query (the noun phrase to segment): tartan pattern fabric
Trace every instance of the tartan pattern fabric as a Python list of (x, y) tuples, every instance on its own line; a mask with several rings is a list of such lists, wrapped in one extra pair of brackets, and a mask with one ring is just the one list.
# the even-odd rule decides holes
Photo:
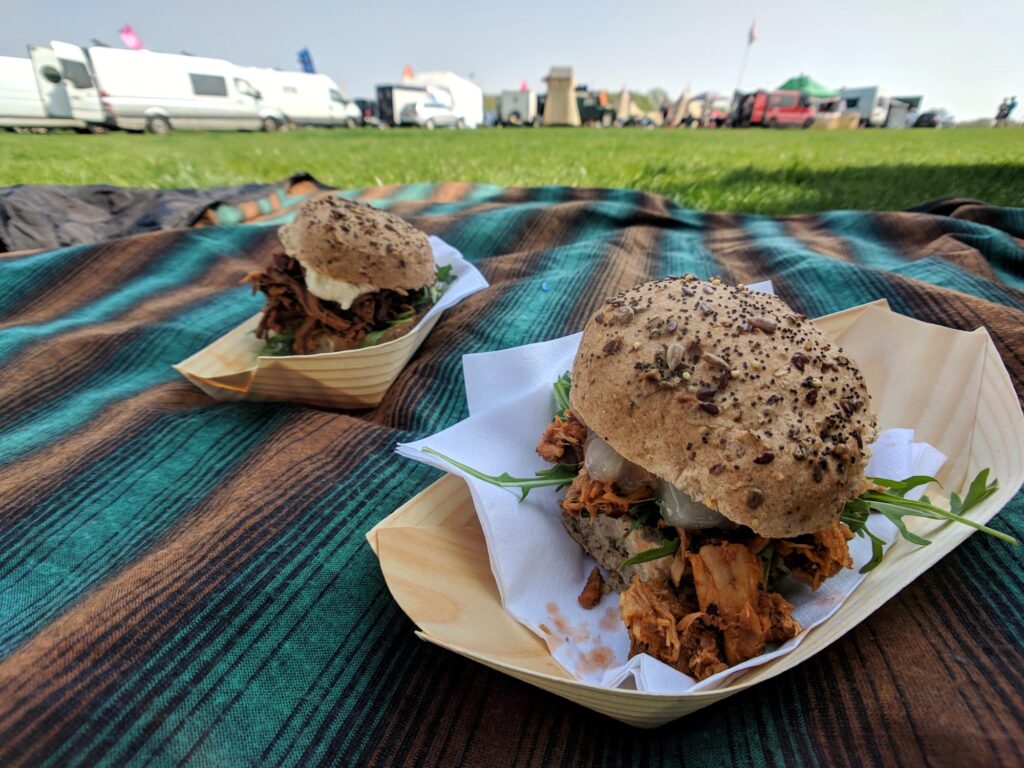
[[(273, 225), (287, 219), (304, 194), (208, 216), (200, 228), (151, 233), (97, 244), (0, 256), (0, 764), (366, 765), (370, 764), (555, 765), (1019, 764), (1024, 758), (1024, 554), (1000, 542), (976, 535), (846, 637), (795, 670), (655, 732), (636, 731), (422, 642), (389, 594), (364, 536), (370, 527), (439, 476), (438, 471), (394, 457), (394, 445), (441, 429), (466, 416), (460, 356), (549, 339), (576, 331), (605, 296), (644, 279), (687, 272), (744, 283), (772, 278), (777, 292), (797, 310), (814, 317), (884, 297), (896, 312), (961, 329), (987, 326), (1020, 395), (1024, 381), (1024, 209), (997, 209), (972, 201), (945, 201), (910, 212), (875, 214), (843, 211), (779, 219), (693, 212), (658, 197), (630, 191), (444, 184), (349, 190), (342, 193), (388, 209), (456, 246), (483, 271), (492, 286), (448, 311), (376, 410), (345, 413), (279, 404), (215, 404), (169, 367), (247, 319), (262, 303), (237, 281), (279, 249)], [(1024, 536), (1024, 497), (1019, 493), (993, 524), (1018, 537)]]

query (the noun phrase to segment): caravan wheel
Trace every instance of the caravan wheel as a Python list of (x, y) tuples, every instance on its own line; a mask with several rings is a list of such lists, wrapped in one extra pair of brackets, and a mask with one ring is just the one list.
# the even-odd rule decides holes
[(465, 128), (466, 126), (464, 119), (460, 118), (458, 118), (455, 124), (455, 128), (460, 130)]
[(280, 127), (279, 122), (273, 117), (267, 117), (262, 120), (262, 131), (269, 133), (273, 133), (278, 131)]
[(147, 121), (146, 128), (147, 132), (156, 135), (165, 135), (171, 132), (171, 125), (166, 117), (156, 116), (151, 118)]
[(357, 128), (357, 124), (354, 118), (348, 117), (344, 122), (344, 126), (349, 129)]
[(428, 130), (434, 130), (435, 126), (435, 123), (433, 119), (429, 119), (424, 123), (423, 127)]

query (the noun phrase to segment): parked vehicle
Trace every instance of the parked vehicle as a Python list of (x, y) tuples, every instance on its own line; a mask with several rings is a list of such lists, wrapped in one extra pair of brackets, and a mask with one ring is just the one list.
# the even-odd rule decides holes
[(111, 122), (109, 113), (102, 103), (100, 91), (95, 80), (94, 72), (88, 55), (85, 49), (75, 44), (59, 41), (51, 41), (52, 50), (59, 60), (73, 117), (89, 125), (105, 124)]
[[(0, 61), (0, 127), (37, 131), (59, 127), (75, 128), (84, 125), (72, 118), (62, 75), (56, 65), (51, 65), (47, 70), (48, 84), (52, 86), (53, 95), (45, 105), (36, 78), (32, 59), (1, 56)], [(61, 117), (52, 117), (46, 108), (52, 105), (53, 113)]]
[(378, 105), (376, 101), (365, 99), (356, 99), (355, 103), (359, 109), (361, 114), (361, 124), (368, 126), (378, 126), (382, 123), (379, 118)]
[(355, 127), (361, 123), (362, 113), (356, 104), (343, 98), (335, 81), (327, 75), (252, 67), (241, 68), (242, 75), (260, 92), (262, 106), (277, 109), (289, 125), (304, 126), (336, 126)]
[(483, 89), (473, 81), (449, 71), (433, 71), (431, 72), (419, 72), (411, 76), (411, 83), (424, 87), (431, 91), (435, 99), (450, 109), (462, 122), (466, 128), (476, 128), (484, 122)]
[(453, 112), (451, 107), (439, 100), (431, 93), (426, 99), (406, 104), (401, 111), (401, 125), (417, 125), (431, 130), (437, 127), (452, 127), (461, 129), (466, 127), (465, 120)]
[(613, 125), (616, 115), (616, 110), (609, 102), (606, 91), (591, 91), (584, 85), (578, 85), (575, 91), (580, 120), (583, 125), (600, 125), (604, 127), (609, 127)]
[[(0, 127), (4, 127), (41, 132), (56, 128), (69, 128), (81, 131), (101, 132), (107, 128), (108, 118), (101, 105), (97, 108), (83, 100), (93, 85), (91, 74), (76, 61), (58, 55), (53, 47), (29, 45), (30, 58), (0, 57)], [(99, 105), (98, 94), (94, 104)]]
[(246, 78), (241, 68), (225, 60), (184, 55), (118, 49), (96, 46), (87, 50), (103, 107), (112, 117), (118, 127), (128, 130), (144, 130), (161, 135), (173, 129), (188, 130), (253, 130), (276, 131), (284, 125), (286, 119), (279, 109), (263, 104), (259, 90)]
[(818, 108), (806, 97), (794, 90), (766, 92), (762, 90), (747, 94), (740, 98), (738, 111), (733, 118), (733, 124), (741, 126), (759, 126), (772, 127), (795, 126), (806, 128), (813, 124)]
[(503, 125), (532, 125), (536, 122), (538, 114), (538, 94), (532, 90), (506, 90), (501, 93), (498, 102), (498, 121)]
[(409, 104), (425, 100), (427, 92), (426, 86), (416, 86), (405, 84), (390, 84), (377, 86), (378, 116), (382, 124), (394, 126), (401, 124), (402, 109)]
[(860, 116), (860, 124), (865, 127), (883, 127), (887, 123), (891, 104), (891, 100), (879, 86), (871, 86), (855, 88), (840, 88), (840, 94), (846, 103), (846, 111), (856, 111)]
[(925, 111), (919, 115), (916, 120), (913, 127), (918, 128), (936, 128), (953, 127), (955, 124), (954, 116), (944, 109)]

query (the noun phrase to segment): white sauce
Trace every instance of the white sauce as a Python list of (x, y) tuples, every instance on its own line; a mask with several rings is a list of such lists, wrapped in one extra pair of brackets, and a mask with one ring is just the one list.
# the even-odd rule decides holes
[(321, 299), (338, 303), (345, 310), (349, 309), (358, 297), (377, 291), (372, 285), (354, 284), (341, 280), (328, 277), (314, 270), (303, 264), (305, 271), (305, 278), (306, 286), (313, 295)]

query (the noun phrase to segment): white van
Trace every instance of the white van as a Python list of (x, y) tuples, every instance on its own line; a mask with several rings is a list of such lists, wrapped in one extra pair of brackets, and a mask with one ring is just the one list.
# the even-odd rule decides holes
[(241, 68), (243, 75), (261, 92), (263, 105), (278, 109), (289, 124), (298, 125), (356, 127), (361, 121), (362, 113), (356, 104), (343, 98), (335, 81), (327, 75), (253, 67)]
[(184, 55), (120, 49), (95, 46), (87, 50), (103, 107), (112, 115), (117, 127), (129, 130), (144, 130), (161, 135), (173, 129), (188, 130), (254, 130), (277, 131), (284, 123), (284, 117), (278, 109), (263, 104), (260, 93), (244, 75), (241, 68), (225, 60)]
[(88, 70), (80, 69), (78, 62), (62, 58), (50, 47), (29, 45), (30, 58), (0, 57), (0, 127), (24, 128), (36, 131), (53, 128), (70, 128), (81, 130), (103, 131), (108, 118), (103, 112), (97, 95), (95, 101), (96, 110), (81, 109), (83, 88), (77, 86), (93, 85)]
[(887, 123), (890, 107), (890, 99), (879, 86), (872, 86), (859, 88), (840, 88), (840, 96), (846, 103), (846, 111), (859, 112), (861, 125), (867, 127), (884, 127)]

